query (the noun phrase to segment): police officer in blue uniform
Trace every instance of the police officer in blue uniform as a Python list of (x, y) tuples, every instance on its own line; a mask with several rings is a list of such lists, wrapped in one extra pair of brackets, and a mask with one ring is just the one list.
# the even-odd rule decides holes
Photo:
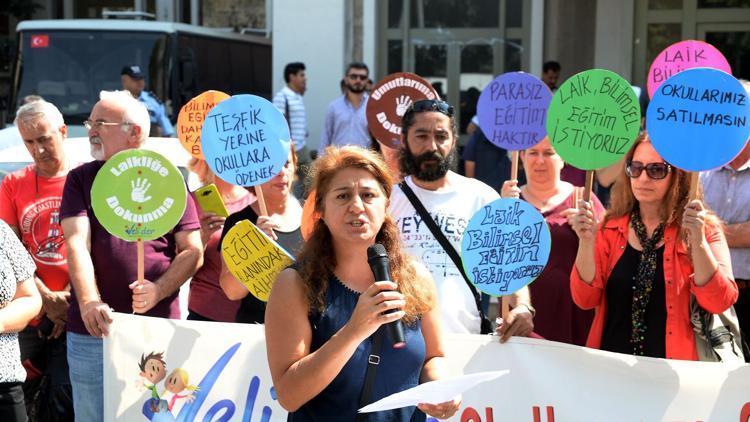
[(122, 68), (121, 75), (122, 88), (128, 91), (136, 98), (143, 102), (149, 113), (151, 122), (151, 132), (149, 136), (175, 137), (175, 131), (166, 113), (164, 105), (152, 92), (144, 90), (145, 86), (144, 75), (139, 65), (128, 65)]

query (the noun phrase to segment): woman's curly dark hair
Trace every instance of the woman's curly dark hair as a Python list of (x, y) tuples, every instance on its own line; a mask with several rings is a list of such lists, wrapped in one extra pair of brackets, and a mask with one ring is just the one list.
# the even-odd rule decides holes
[[(342, 170), (352, 168), (362, 169), (370, 173), (378, 182), (385, 196), (390, 197), (392, 189), (392, 180), (389, 169), (377, 153), (355, 146), (327, 147), (323, 156), (317, 159), (309, 175), (309, 186), (314, 191), (315, 213), (321, 216), (324, 211), (325, 198), (329, 190), (332, 179)], [(429, 280), (418, 274), (414, 262), (409, 256), (402, 252), (400, 234), (394, 220), (387, 214), (374, 242), (384, 245), (389, 257), (391, 273), (406, 301), (404, 321), (408, 323), (415, 321), (434, 306), (435, 298)], [(304, 245), (298, 257), (298, 270), (311, 312), (322, 312), (325, 305), (325, 293), (328, 286), (328, 281), (337, 265), (331, 232), (321, 218), (315, 222), (312, 233)]]

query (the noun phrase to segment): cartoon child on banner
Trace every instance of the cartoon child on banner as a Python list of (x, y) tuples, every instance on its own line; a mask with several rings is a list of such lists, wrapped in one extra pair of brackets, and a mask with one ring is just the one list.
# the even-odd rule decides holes
[(177, 368), (170, 373), (165, 382), (166, 390), (162, 393), (163, 397), (167, 392), (173, 394), (169, 400), (168, 409), (172, 413), (177, 400), (184, 399), (189, 403), (195, 400), (194, 392), (200, 389), (197, 386), (189, 384), (189, 376), (187, 371), (181, 368)]
[(140, 379), (137, 384), (140, 388), (144, 388), (151, 391), (150, 408), (154, 413), (158, 413), (163, 410), (167, 411), (166, 401), (161, 400), (157, 390), (157, 384), (166, 378), (166, 365), (163, 352), (152, 352), (146, 355), (142, 354), (141, 359), (138, 365), (140, 370), (139, 375), (152, 385), (145, 384), (147, 383)]

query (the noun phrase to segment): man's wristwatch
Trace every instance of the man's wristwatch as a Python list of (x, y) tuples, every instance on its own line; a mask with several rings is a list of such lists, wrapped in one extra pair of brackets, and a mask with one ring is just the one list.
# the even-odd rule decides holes
[(516, 306), (517, 307), (523, 306), (526, 307), (531, 314), (533, 319), (534, 316), (535, 318), (536, 310), (531, 304), (529, 304), (525, 303), (521, 303)]

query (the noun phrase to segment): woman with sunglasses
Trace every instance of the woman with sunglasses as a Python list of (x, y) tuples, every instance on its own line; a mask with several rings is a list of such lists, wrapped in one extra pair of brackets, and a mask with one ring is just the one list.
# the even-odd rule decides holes
[(644, 132), (637, 140), (626, 156), (626, 170), (616, 181), (612, 191), (611, 204), (603, 221), (598, 227), (590, 204), (580, 201), (572, 226), (579, 237), (579, 245), (574, 269), (571, 274), (571, 289), (574, 301), (583, 309), (595, 308), (595, 317), (587, 342), (588, 347), (628, 354), (673, 359), (698, 360), (693, 329), (690, 320), (690, 299), (693, 294), (699, 305), (711, 313), (721, 313), (736, 301), (738, 291), (732, 274), (728, 247), (718, 218), (703, 205), (701, 188), (693, 201), (688, 199), (690, 174), (664, 162)]
[[(534, 319), (534, 329), (536, 333), (549, 340), (584, 346), (594, 316), (592, 311), (581, 309), (573, 303), (570, 290), (569, 276), (575, 260), (578, 246), (578, 238), (570, 225), (576, 212), (576, 198), (581, 195), (582, 189), (562, 180), (562, 172), (565, 164), (550, 143), (549, 138), (544, 138), (541, 142), (521, 152), (520, 157), (522, 161), (527, 183), (519, 188), (517, 180), (509, 180), (503, 183), (501, 197), (522, 198), (536, 208), (544, 217), (550, 229), (554, 251), (550, 256), (543, 272), (529, 287), (536, 312)], [(593, 193), (591, 199), (596, 216), (603, 215), (604, 207)]]

